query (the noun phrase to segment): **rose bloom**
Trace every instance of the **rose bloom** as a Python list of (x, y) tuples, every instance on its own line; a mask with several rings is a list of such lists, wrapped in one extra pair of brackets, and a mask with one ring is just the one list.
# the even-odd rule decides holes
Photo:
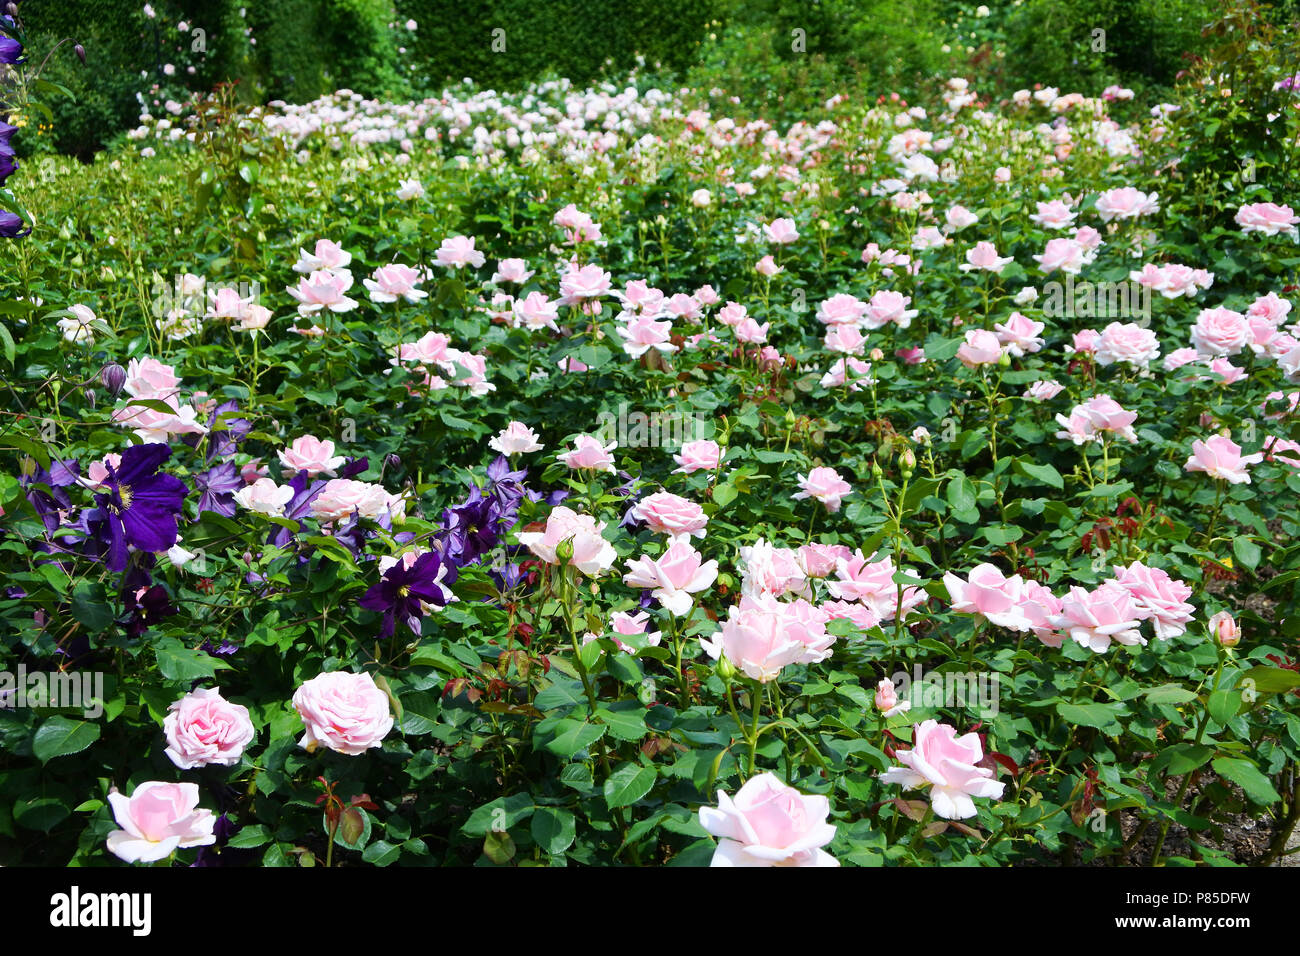
[(604, 522), (597, 522), (589, 515), (581, 515), (564, 506), (558, 506), (549, 514), (543, 531), (516, 533), (518, 542), (547, 564), (558, 564), (557, 548), (562, 541), (570, 541), (573, 549), (571, 564), (585, 575), (596, 576), (610, 568), (618, 557), (612, 545), (601, 536), (606, 526)]
[(172, 704), (164, 721), (164, 733), (168, 744), (166, 755), (180, 769), (190, 769), (210, 764), (232, 766), (238, 763), (244, 751), (257, 735), (246, 707), (226, 701), (219, 693), (219, 688), (198, 688)]
[(628, 562), (629, 571), (623, 578), (625, 585), (651, 590), (654, 598), (675, 617), (689, 613), (694, 600), (691, 595), (710, 588), (717, 578), (719, 564), (714, 560), (703, 562), (700, 553), (693, 548), (686, 538), (675, 539), (657, 560), (645, 555)]
[(1048, 202), (1036, 202), (1037, 212), (1028, 218), (1046, 229), (1064, 229), (1072, 224), (1077, 214), (1061, 200), (1052, 200)]
[(965, 340), (957, 352), (957, 358), (968, 368), (974, 368), (980, 365), (997, 364), (1002, 354), (1002, 344), (995, 333), (987, 330), (968, 330), (965, 334)]
[(1098, 364), (1104, 366), (1119, 362), (1135, 367), (1144, 367), (1159, 356), (1160, 348), (1158, 338), (1154, 332), (1135, 323), (1112, 322), (1106, 326), (1098, 339), (1095, 356)]
[(799, 235), (794, 220), (787, 218), (779, 218), (763, 226), (763, 231), (770, 242), (777, 244), (788, 244), (796, 241)]
[(174, 368), (151, 357), (144, 357), (132, 360), (128, 363), (126, 380), (121, 389), (129, 395), (135, 397), (155, 397), (174, 394), (182, 381), (175, 373)]
[(670, 354), (679, 348), (670, 341), (672, 325), (670, 321), (657, 321), (649, 316), (641, 315), (632, 318), (630, 322), (616, 326), (616, 333), (624, 340), (624, 350), (630, 357), (639, 358), (652, 349), (664, 354)]
[(878, 329), (891, 322), (895, 323), (900, 329), (910, 328), (911, 319), (919, 314), (919, 310), (908, 309), (912, 299), (892, 290), (881, 290), (871, 296), (862, 320), (868, 329)]
[(755, 268), (761, 275), (770, 278), (784, 271), (784, 268), (777, 265), (771, 255), (765, 255), (756, 263)]
[(1009, 355), (1022, 358), (1025, 354), (1039, 351), (1044, 343), (1041, 334), (1045, 327), (1044, 323), (1032, 320), (1016, 310), (1005, 322), (994, 325), (994, 333)]
[(616, 612), (611, 615), (610, 624), (613, 634), (608, 636), (605, 632), (595, 633), (588, 632), (583, 639), (583, 645), (601, 637), (610, 636), (619, 649), (629, 654), (637, 652), (635, 648), (619, 639), (622, 636), (637, 636), (644, 637), (645, 646), (654, 647), (661, 643), (662, 632), (649, 632), (649, 614), (645, 612), (630, 614), (626, 612)]
[(1013, 257), (999, 257), (993, 243), (986, 241), (979, 241), (966, 255), (966, 262), (958, 267), (961, 271), (982, 270), (1000, 274), (1006, 266), (1013, 261)]
[(1102, 653), (1109, 649), (1112, 641), (1129, 646), (1148, 643), (1139, 633), (1140, 611), (1129, 590), (1115, 581), (1108, 581), (1091, 591), (1075, 586), (1061, 599), (1062, 609), (1053, 621), (1054, 626), (1065, 633), (1078, 644), (1097, 653)]
[(1090, 254), (1079, 242), (1068, 238), (1056, 238), (1048, 241), (1042, 254), (1031, 257), (1040, 264), (1041, 270), (1045, 275), (1058, 269), (1070, 274), (1078, 274), (1091, 260)]
[(818, 543), (810, 543), (799, 547), (797, 551), (797, 562), (808, 578), (823, 578), (835, 572), (839, 558), (849, 558), (853, 553), (846, 545), (829, 545)]
[(662, 491), (645, 497), (631, 509), (631, 516), (636, 520), (644, 521), (652, 531), (672, 536), (687, 535), (703, 539), (708, 519), (699, 505), (672, 493)]
[(829, 351), (846, 354), (861, 354), (865, 348), (866, 340), (861, 331), (854, 325), (834, 325), (829, 328), (824, 337), (824, 347)]
[(1281, 462), (1293, 468), (1300, 469), (1300, 447), (1300, 443), (1277, 436), (1266, 436), (1264, 443), (1264, 452), (1266, 459), (1271, 462)]
[(915, 726), (912, 750), (898, 749), (894, 755), (903, 766), (890, 768), (880, 775), (880, 782), (888, 784), (900, 784), (906, 789), (931, 787), (930, 798), (934, 814), (942, 819), (966, 819), (977, 815), (974, 798), (1001, 799), (1006, 785), (992, 779), (994, 771), (978, 766), (984, 757), (978, 734), (972, 732), (958, 738), (955, 727), (930, 719)]
[(733, 332), (738, 342), (749, 344), (760, 344), (765, 342), (771, 323), (759, 323), (751, 317), (747, 317), (734, 327)]
[(1100, 333), (1092, 329), (1085, 329), (1075, 333), (1072, 338), (1072, 344), (1064, 349), (1069, 354), (1094, 355), (1100, 338)]
[(1128, 568), (1114, 567), (1115, 581), (1129, 591), (1137, 605), (1140, 619), (1152, 620), (1156, 637), (1163, 640), (1184, 634), (1187, 624), (1193, 619), (1195, 608), (1184, 600), (1192, 595), (1192, 588), (1182, 581), (1173, 579), (1162, 569), (1148, 567), (1135, 560)]
[(817, 320), (828, 325), (855, 325), (863, 320), (867, 307), (861, 300), (851, 294), (839, 293), (822, 302), (819, 306), (816, 315)]
[(801, 491), (791, 496), (795, 499), (815, 498), (825, 506), (828, 512), (833, 513), (840, 509), (842, 498), (852, 493), (851, 486), (834, 469), (827, 467), (818, 467), (810, 470), (807, 476), (799, 475), (798, 480)]
[(377, 521), (386, 514), (395, 519), (401, 515), (404, 507), (401, 497), (390, 495), (382, 486), (349, 479), (330, 479), (310, 505), (313, 516), (322, 521), (343, 521), (355, 515)]
[(1006, 578), (995, 565), (985, 563), (974, 568), (966, 581), (951, 572), (942, 577), (949, 594), (953, 611), (981, 616), (995, 625), (1017, 631), (1028, 631), (1031, 625), (1020, 604), (1024, 581), (1018, 574)]
[(778, 596), (787, 593), (793, 593), (810, 596), (812, 592), (805, 572), (799, 561), (797, 552), (788, 548), (779, 548), (761, 538), (751, 545), (739, 548), (742, 574), (742, 594), (766, 594)]
[(512, 456), (523, 453), (530, 453), (542, 450), (544, 446), (538, 442), (538, 436), (531, 428), (518, 421), (512, 421), (500, 434), (489, 441), (489, 447), (501, 454)]
[(496, 271), (490, 281), (498, 284), (503, 283), (522, 284), (528, 281), (534, 273), (528, 270), (526, 261), (521, 258), (507, 258), (500, 261)]
[(89, 307), (79, 304), (69, 306), (68, 311), (73, 314), (69, 317), (61, 318), (56, 323), (62, 333), (64, 340), (71, 343), (83, 342), (88, 345), (94, 344), (95, 339), (91, 323), (96, 320), (96, 315)]
[(453, 236), (443, 240), (435, 255), (434, 264), (454, 269), (463, 267), (468, 265), (477, 268), (483, 265), (485, 261), (485, 257), (483, 253), (475, 249), (475, 240), (469, 237), (461, 236)]
[[(818, 622), (802, 620), (798, 612), (772, 595), (742, 595), (740, 604), (730, 607), (727, 619), (710, 640), (702, 638), (699, 643), (712, 660), (717, 661), (724, 655), (745, 675), (762, 683), (767, 683), (777, 678), (782, 668), (791, 664), (825, 659), (830, 650), (813, 650), (807, 641)], [(824, 644), (826, 636), (823, 619), (817, 636)]]
[(1279, 205), (1272, 203), (1256, 203), (1241, 206), (1236, 214), (1235, 220), (1244, 233), (1259, 232), (1267, 236), (1274, 236), (1285, 232), (1294, 236), (1297, 232), (1297, 224), (1300, 220), (1289, 205)]
[(1183, 467), (1190, 472), (1203, 472), (1213, 478), (1225, 480), (1233, 484), (1250, 483), (1251, 479), (1245, 466), (1263, 461), (1263, 453), (1242, 456), (1241, 447), (1226, 436), (1215, 435), (1206, 440), (1193, 440), (1191, 453)]
[(396, 197), (404, 201), (408, 201), (421, 198), (425, 195), (425, 190), (419, 180), (415, 179), (408, 179), (401, 182), (396, 192)]
[(320, 474), (333, 475), (338, 467), (346, 462), (345, 456), (334, 456), (335, 444), (329, 440), (321, 441), (311, 435), (305, 435), (295, 439), (289, 449), (277, 452), (284, 466), (283, 473), (285, 477), (290, 477), (305, 469), (310, 477), (315, 477)]
[(611, 276), (598, 265), (590, 264), (566, 272), (560, 279), (560, 290), (563, 296), (557, 301), (561, 305), (570, 306), (592, 304), (597, 314), (601, 311), (595, 300), (609, 293), (611, 286)]
[[(864, 557), (860, 550), (855, 550), (850, 557), (837, 559), (836, 579), (826, 581), (832, 596), (838, 599), (859, 601), (869, 607), (882, 622), (888, 622), (898, 615), (906, 617), (909, 612), (927, 600), (927, 594), (922, 589), (912, 586), (903, 588), (901, 611), (898, 601), (898, 585), (892, 580), (897, 570), (891, 557), (873, 560)], [(915, 577), (915, 571), (904, 567), (903, 572)]]
[(614, 473), (615, 469), (611, 452), (617, 448), (617, 443), (612, 441), (604, 446), (597, 437), (583, 434), (573, 439), (573, 449), (558, 455), (557, 459), (573, 470), (590, 470)]
[(719, 839), (710, 867), (836, 867), (839, 863), (821, 848), (834, 838), (836, 828), (826, 822), (830, 811), (829, 800), (823, 795), (805, 795), (783, 783), (772, 773), (763, 773), (748, 780), (735, 795), (734, 802), (724, 791), (718, 790), (718, 808), (700, 807), (699, 814), (700, 826)]
[(346, 269), (352, 258), (351, 254), (343, 250), (338, 244), (326, 239), (321, 239), (315, 243), (314, 254), (300, 249), (300, 258), (292, 268), (299, 273), (308, 274), (321, 270), (336, 272)]
[(1166, 356), (1162, 364), (1165, 370), (1172, 371), (1190, 363), (1197, 361), (1200, 356), (1197, 350), (1193, 348), (1178, 349)]
[(1159, 212), (1157, 193), (1146, 194), (1132, 187), (1122, 187), (1102, 193), (1096, 201), (1096, 209), (1104, 223), (1116, 219), (1128, 219)]
[(1252, 336), (1249, 322), (1243, 314), (1220, 307), (1202, 310), (1198, 315), (1191, 333), (1192, 345), (1204, 356), (1231, 356), (1239, 353), (1250, 344)]
[(1049, 400), (1055, 397), (1064, 390), (1064, 386), (1054, 380), (1040, 380), (1031, 384), (1023, 394), (1025, 399), (1039, 402)]
[(961, 205), (952, 205), (945, 214), (945, 223), (954, 231), (958, 231), (978, 222), (980, 218)]
[(1030, 623), (1030, 630), (1044, 645), (1059, 649), (1064, 641), (1064, 635), (1057, 630), (1054, 623), (1056, 618), (1062, 611), (1062, 603), (1050, 589), (1031, 579), (1024, 579), (1021, 594), (1021, 610)]
[(674, 461), (681, 467), (674, 469), (674, 473), (691, 473), (702, 470), (712, 471), (718, 469), (722, 455), (721, 447), (713, 440), (697, 440), (684, 443), (679, 453), (673, 456)]
[(122, 829), (112, 831), (107, 838), (107, 849), (127, 863), (149, 863), (164, 859), (178, 849), (212, 845), (217, 840), (213, 832), (216, 820), (211, 811), (198, 808), (200, 796), (198, 784), (149, 781), (138, 785), (129, 799), (114, 788), (107, 796), (116, 821)]
[(283, 516), (285, 507), (294, 495), (294, 490), (290, 485), (278, 486), (270, 478), (261, 478), (233, 493), (234, 500), (241, 506), (249, 510), (272, 516)]
[(343, 671), (336, 671), (322, 674), (299, 685), (291, 701), (307, 729), (298, 744), (311, 752), (321, 745), (342, 754), (359, 755), (372, 748), (379, 747), (394, 723), (387, 694), (378, 687), (369, 673), (356, 674)]
[(881, 713), (881, 717), (888, 718), (907, 711), (911, 709), (911, 701), (905, 701), (900, 704), (895, 686), (890, 679), (885, 678), (878, 683), (876, 692), (874, 696), (874, 704)]
[(429, 294), (414, 287), (422, 280), (420, 272), (412, 267), (401, 264), (390, 264), (377, 269), (372, 279), (366, 279), (362, 282), (369, 291), (372, 302), (379, 303), (392, 303), (401, 298), (410, 303), (417, 303)]
[(348, 273), (337, 273), (322, 270), (311, 273), (309, 277), (302, 279), (297, 287), (288, 287), (287, 290), (299, 303), (298, 309), (299, 315), (305, 318), (327, 309), (336, 313), (346, 312), (356, 308), (359, 303), (343, 294), (352, 286), (352, 276)]

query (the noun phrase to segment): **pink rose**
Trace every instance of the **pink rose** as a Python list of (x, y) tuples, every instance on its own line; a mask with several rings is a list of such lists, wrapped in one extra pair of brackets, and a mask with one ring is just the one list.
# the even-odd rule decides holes
[(1062, 200), (1052, 200), (1048, 202), (1036, 202), (1037, 212), (1028, 218), (1046, 229), (1060, 230), (1072, 225), (1077, 213), (1072, 210)]
[(491, 281), (497, 284), (507, 283), (514, 284), (524, 284), (534, 273), (528, 270), (526, 261), (521, 258), (507, 258), (500, 261)]
[(981, 564), (971, 571), (966, 582), (953, 573), (946, 573), (943, 578), (944, 584), (949, 593), (953, 612), (979, 615), (995, 625), (1017, 631), (1028, 631), (1031, 624), (1020, 605), (1024, 581), (1017, 574), (1006, 578), (997, 567), (991, 564)]
[(319, 520), (334, 522), (346, 520), (354, 515), (378, 521), (385, 514), (395, 519), (404, 514), (404, 503), (400, 496), (390, 495), (382, 486), (348, 479), (331, 479), (312, 501), (310, 507), (312, 515)]
[(307, 729), (298, 744), (311, 752), (321, 745), (337, 752), (349, 755), (359, 755), (372, 748), (379, 747), (393, 725), (388, 696), (377, 686), (369, 673), (356, 674), (342, 671), (321, 674), (301, 684), (291, 700)]
[(483, 265), (485, 261), (485, 254), (475, 249), (475, 240), (469, 237), (461, 236), (452, 236), (443, 240), (435, 254), (434, 264), (445, 267), (455, 269), (470, 266), (477, 268)]
[(1166, 356), (1163, 362), (1164, 369), (1168, 371), (1172, 371), (1197, 360), (1200, 356), (1197, 350), (1193, 348), (1178, 349)]
[(1184, 634), (1187, 625), (1193, 618), (1195, 608), (1184, 600), (1192, 595), (1192, 588), (1182, 581), (1173, 579), (1162, 569), (1148, 567), (1135, 560), (1128, 568), (1114, 567), (1115, 581), (1129, 591), (1137, 605), (1139, 619), (1152, 620), (1156, 637), (1161, 640)]
[(994, 324), (994, 330), (1000, 343), (1004, 346), (1008, 354), (1015, 357), (1022, 357), (1026, 354), (1036, 352), (1042, 348), (1044, 341), (1041, 335), (1045, 327), (1044, 323), (1032, 320), (1016, 310), (1004, 323)]
[(548, 564), (559, 564), (557, 549), (562, 542), (569, 541), (573, 553), (569, 563), (587, 576), (597, 576), (610, 568), (618, 557), (614, 548), (602, 535), (607, 524), (597, 521), (589, 515), (579, 514), (564, 506), (557, 506), (548, 517), (544, 530), (539, 532), (519, 532), (516, 536), (519, 544), (528, 547), (532, 553)]
[(333, 241), (322, 239), (315, 243), (313, 254), (300, 249), (300, 258), (293, 268), (296, 272), (308, 274), (321, 270), (337, 271), (344, 270), (350, 264), (352, 256)]
[(289, 485), (279, 486), (270, 478), (259, 478), (234, 493), (234, 499), (241, 507), (263, 514), (275, 516), (283, 516), (285, 507), (294, 495), (294, 489)]
[(512, 421), (500, 434), (489, 441), (489, 447), (503, 455), (514, 456), (523, 453), (530, 453), (542, 450), (544, 446), (538, 442), (538, 436), (532, 429), (518, 421)]
[(296, 439), (288, 449), (279, 451), (278, 455), (284, 466), (283, 473), (285, 477), (291, 477), (304, 469), (310, 478), (321, 474), (333, 475), (338, 467), (344, 464), (347, 459), (343, 456), (335, 456), (335, 443), (329, 440), (320, 440), (311, 435), (305, 435)]
[(839, 293), (822, 302), (819, 306), (816, 315), (817, 320), (828, 325), (855, 325), (862, 321), (868, 306), (855, 296), (844, 293)]
[(572, 450), (557, 455), (557, 459), (573, 470), (588, 470), (615, 473), (614, 460), (610, 453), (617, 448), (617, 443), (612, 441), (604, 446), (597, 437), (583, 434), (575, 437)]
[(628, 563), (629, 571), (623, 578), (625, 585), (651, 590), (654, 598), (674, 616), (688, 615), (693, 603), (692, 595), (710, 588), (717, 578), (718, 566), (715, 560), (704, 562), (701, 556), (686, 539), (674, 540), (657, 560), (645, 555)]
[(834, 469), (827, 467), (818, 467), (810, 470), (807, 476), (799, 475), (798, 478), (801, 491), (791, 496), (795, 499), (815, 498), (825, 506), (828, 512), (833, 513), (839, 511), (843, 497), (852, 493), (851, 486)]
[(560, 284), (561, 297), (558, 301), (560, 305), (589, 307), (592, 314), (599, 314), (601, 308), (596, 300), (611, 292), (611, 276), (598, 265), (590, 264), (579, 268), (572, 268), (561, 277)]
[(633, 358), (639, 358), (651, 349), (664, 353), (673, 353), (679, 348), (670, 341), (672, 329), (671, 321), (657, 321), (649, 315), (632, 316), (629, 321), (616, 327), (617, 334), (624, 339), (624, 351)]
[(742, 596), (740, 604), (730, 607), (727, 619), (710, 639), (701, 638), (700, 644), (711, 659), (717, 661), (725, 654), (728, 660), (747, 676), (762, 683), (770, 682), (778, 677), (782, 668), (805, 660), (809, 650), (798, 628), (788, 626), (796, 621), (787, 615), (788, 607), (770, 594)]
[(164, 721), (164, 733), (168, 744), (165, 753), (180, 769), (190, 769), (210, 764), (232, 766), (238, 763), (244, 751), (256, 735), (246, 707), (226, 701), (219, 693), (219, 688), (198, 688), (172, 704)]
[(1056, 628), (1053, 622), (1062, 611), (1062, 602), (1046, 587), (1031, 579), (1024, 579), (1021, 597), (1021, 610), (1030, 623), (1030, 629), (1043, 644), (1057, 649), (1063, 644), (1064, 636)]
[(1239, 644), (1241, 637), (1241, 629), (1233, 616), (1228, 611), (1219, 611), (1209, 619), (1208, 626), (1209, 632), (1222, 647), (1231, 648)]
[(806, 574), (798, 559), (798, 552), (788, 548), (779, 548), (761, 538), (751, 545), (739, 548), (742, 574), (742, 594), (761, 594), (780, 595), (791, 592), (811, 596), (811, 591)]
[(835, 572), (840, 558), (848, 558), (853, 554), (846, 545), (829, 545), (817, 543), (802, 545), (797, 551), (797, 560), (808, 578), (823, 578)]
[(175, 373), (174, 368), (150, 357), (136, 358), (128, 363), (126, 380), (122, 387), (129, 396), (140, 398), (149, 398), (175, 395), (181, 380)]
[(1040, 264), (1041, 272), (1047, 274), (1059, 269), (1066, 273), (1077, 274), (1092, 261), (1093, 254), (1077, 241), (1069, 238), (1055, 238), (1048, 241), (1042, 254), (1031, 257)]
[(1284, 232), (1294, 236), (1297, 232), (1297, 225), (1300, 221), (1290, 206), (1267, 203), (1244, 204), (1238, 211), (1234, 218), (1244, 233), (1259, 232), (1267, 236), (1274, 236)]
[(117, 824), (122, 828), (108, 834), (107, 849), (128, 863), (158, 861), (170, 856), (176, 849), (210, 845), (216, 841), (213, 829), (216, 821), (211, 811), (197, 808), (200, 797), (198, 784), (149, 781), (138, 785), (129, 799), (114, 788), (107, 796)]
[(968, 330), (965, 334), (965, 340), (956, 353), (958, 359), (968, 368), (975, 368), (981, 365), (996, 364), (1001, 357), (1003, 349), (1002, 343), (994, 332), (986, 330)]
[(1220, 307), (1202, 310), (1198, 315), (1191, 333), (1191, 342), (1203, 356), (1228, 356), (1237, 354), (1250, 344), (1252, 337), (1249, 321), (1240, 313)]
[(1193, 440), (1191, 454), (1183, 467), (1190, 472), (1203, 472), (1212, 477), (1236, 484), (1252, 482), (1245, 466), (1249, 464), (1257, 464), (1263, 460), (1262, 452), (1242, 457), (1240, 446), (1226, 436), (1215, 435), (1206, 440)]
[(994, 771), (978, 765), (985, 759), (978, 734), (972, 732), (958, 738), (955, 727), (930, 719), (915, 726), (912, 750), (898, 749), (894, 755), (903, 766), (890, 768), (880, 775), (881, 783), (902, 785), (906, 789), (931, 787), (930, 798), (934, 814), (942, 819), (966, 819), (978, 814), (972, 798), (1001, 799), (1005, 785), (992, 779)]
[[(860, 550), (855, 550), (850, 557), (837, 559), (836, 578), (827, 582), (831, 596), (843, 600), (857, 600), (868, 606), (881, 622), (888, 622), (900, 613), (898, 598), (898, 585), (892, 580), (897, 570), (891, 557), (873, 561), (864, 557)], [(928, 595), (921, 588), (908, 586), (904, 588), (902, 594), (901, 616), (905, 617), (913, 609), (926, 601)], [(903, 572), (915, 577), (913, 569), (903, 568)]]
[(691, 473), (702, 470), (712, 471), (717, 469), (721, 460), (722, 452), (718, 444), (711, 440), (698, 440), (684, 443), (679, 453), (673, 456), (674, 461), (681, 467), (674, 469), (674, 473)]
[(422, 280), (421, 273), (412, 267), (395, 263), (378, 268), (371, 279), (366, 279), (362, 282), (369, 291), (372, 302), (379, 303), (394, 303), (400, 298), (414, 304), (427, 297), (428, 293), (415, 288)]
[(748, 780), (735, 795), (734, 802), (724, 791), (718, 790), (718, 808), (701, 807), (699, 813), (700, 826), (720, 840), (710, 866), (767, 867), (771, 866), (834, 867), (839, 863), (822, 848), (834, 838), (836, 828), (826, 822), (830, 811), (829, 800), (823, 795), (805, 795), (786, 785), (771, 773), (763, 773)]
[(771, 255), (765, 255), (756, 263), (755, 268), (761, 275), (770, 278), (784, 271), (783, 267), (777, 265)]
[(1013, 257), (999, 257), (993, 243), (986, 241), (979, 241), (966, 255), (966, 262), (958, 267), (963, 271), (982, 270), (1000, 274), (1006, 266), (1013, 261)]
[(1129, 590), (1115, 581), (1108, 581), (1091, 591), (1075, 586), (1062, 600), (1062, 609), (1053, 622), (1056, 628), (1066, 633), (1081, 646), (1099, 654), (1108, 650), (1112, 641), (1129, 646), (1148, 643), (1139, 633), (1140, 611)]
[(1099, 365), (1106, 366), (1119, 362), (1135, 367), (1144, 367), (1159, 356), (1160, 348), (1158, 338), (1154, 332), (1135, 323), (1112, 322), (1104, 328), (1097, 343), (1096, 360)]
[(1040, 380), (1031, 384), (1023, 394), (1024, 399), (1041, 402), (1049, 400), (1055, 397), (1064, 390), (1064, 386), (1054, 380)]
[(674, 494), (661, 491), (644, 498), (633, 507), (631, 515), (636, 520), (644, 521), (652, 531), (673, 536), (687, 535), (703, 539), (708, 519), (700, 505)]
[(1109, 222), (1115, 219), (1127, 219), (1155, 213), (1159, 210), (1157, 193), (1146, 194), (1132, 187), (1122, 187), (1102, 193), (1096, 201), (1096, 210), (1104, 222)]
[(769, 241), (776, 244), (788, 244), (796, 241), (799, 235), (794, 220), (787, 218), (779, 218), (763, 226), (763, 230)]
[(351, 274), (346, 272), (338, 273), (321, 270), (313, 272), (307, 277), (302, 279), (297, 287), (287, 287), (289, 294), (299, 302), (298, 311), (300, 316), (306, 318), (327, 309), (338, 314), (357, 308), (357, 301), (345, 295), (353, 283)]

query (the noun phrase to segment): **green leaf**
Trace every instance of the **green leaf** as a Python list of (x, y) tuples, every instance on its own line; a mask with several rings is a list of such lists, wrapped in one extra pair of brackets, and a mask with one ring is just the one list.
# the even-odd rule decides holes
[(1042, 483), (1049, 485), (1058, 489), (1064, 489), (1063, 477), (1051, 464), (1035, 464), (1018, 459), (1017, 464), (1018, 470)]
[(1095, 728), (1105, 731), (1109, 728), (1119, 729), (1116, 712), (1113, 706), (1099, 703), (1072, 704), (1063, 702), (1057, 704), (1057, 713), (1070, 724)]
[(608, 727), (609, 731), (613, 736), (625, 741), (639, 741), (648, 733), (644, 717), (644, 711), (637, 702), (632, 702), (637, 709), (620, 710), (616, 711), (603, 707), (598, 710), (597, 715), (599, 720)]
[(237, 848), (251, 848), (261, 846), (269, 842), (272, 838), (272, 834), (266, 826), (258, 824), (243, 827), (230, 838), (226, 845)]
[(602, 725), (594, 725), (590, 723), (573, 719), (564, 719), (557, 724), (555, 737), (546, 744), (546, 748), (555, 755), (567, 759), (580, 751), (584, 751), (603, 736), (607, 728)]
[(1213, 768), (1219, 775), (1241, 787), (1253, 802), (1266, 805), (1278, 802), (1281, 798), (1267, 777), (1249, 759), (1221, 757), (1214, 760), (1212, 764)]
[(506, 830), (517, 823), (529, 817), (536, 809), (532, 797), (528, 794), (515, 794), (510, 796), (496, 799), (476, 809), (462, 827), (461, 832), (468, 836), (477, 836), (484, 835), (493, 830)]
[(1145, 695), (1149, 704), (1169, 704), (1184, 703), (1196, 699), (1197, 694), (1176, 684), (1167, 683), (1147, 691)]
[(1245, 672), (1239, 682), (1239, 686), (1257, 693), (1282, 693), (1300, 687), (1300, 672), (1269, 666), (1256, 666)]
[(655, 783), (656, 774), (654, 769), (633, 763), (625, 763), (608, 778), (604, 785), (604, 794), (607, 806), (611, 809), (630, 805), (644, 797)]
[(361, 857), (367, 863), (380, 867), (387, 866), (397, 861), (401, 854), (401, 848), (381, 839), (367, 846)]
[(1208, 700), (1208, 708), (1211, 718), (1218, 723), (1225, 725), (1236, 716), (1241, 707), (1242, 697), (1241, 692), (1229, 690), (1220, 690), (1212, 693)]
[(83, 751), (100, 738), (101, 731), (98, 724), (83, 720), (75, 720), (57, 715), (49, 718), (38, 728), (32, 742), (33, 752), (43, 764), (54, 758)]
[(155, 653), (160, 672), (165, 679), (175, 682), (189, 682), (199, 679), (214, 677), (217, 669), (227, 669), (231, 666), (224, 661), (198, 650), (186, 646), (174, 638), (162, 638), (155, 644)]
[(113, 620), (112, 610), (106, 597), (103, 585), (97, 582), (82, 581), (73, 591), (71, 603), (71, 610), (75, 619), (92, 632), (103, 632)]
[(976, 502), (976, 493), (973, 483), (963, 475), (958, 475), (949, 482), (946, 491), (946, 498), (954, 511), (967, 512), (975, 508)]
[(1257, 567), (1262, 555), (1262, 548), (1249, 538), (1244, 536), (1238, 536), (1233, 541), (1232, 547), (1234, 556), (1239, 563), (1252, 571)]
[(553, 855), (561, 854), (573, 844), (576, 836), (576, 823), (574, 815), (569, 811), (552, 807), (539, 807), (533, 815), (530, 826), (531, 835), (538, 845), (547, 852)]

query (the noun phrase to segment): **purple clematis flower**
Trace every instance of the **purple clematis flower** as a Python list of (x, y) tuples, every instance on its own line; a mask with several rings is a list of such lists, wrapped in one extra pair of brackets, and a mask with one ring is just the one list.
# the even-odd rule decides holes
[(166, 551), (177, 542), (177, 521), (189, 489), (175, 476), (157, 473), (158, 467), (172, 455), (170, 447), (162, 442), (131, 446), (123, 453), (118, 468), (106, 463), (108, 474), (103, 483), (108, 489), (107, 493), (94, 495), (97, 507), (88, 517), (88, 527), (106, 553), (105, 564), (112, 572), (126, 569), (129, 546), (150, 553)]
[(208, 460), (218, 457), (224, 458), (234, 454), (239, 444), (251, 430), (252, 426), (248, 420), (237, 415), (240, 410), (237, 402), (232, 400), (218, 406), (213, 412), (208, 421), (209, 433)]
[(442, 607), (447, 603), (448, 593), (443, 585), (455, 580), (456, 572), (437, 551), (428, 551), (410, 562), (401, 558), (384, 573), (379, 582), (371, 587), (359, 602), (363, 608), (384, 614), (382, 637), (392, 637), (399, 618), (414, 635), (420, 635), (424, 604)]
[(199, 492), (198, 509), (199, 516), (206, 510), (228, 517), (233, 517), (237, 511), (233, 494), (245, 485), (239, 471), (233, 463), (225, 462), (193, 476), (195, 485)]
[(23, 62), (22, 54), (24, 46), (17, 40), (0, 33), (0, 64), (6, 64), (17, 65)]
[(0, 238), (22, 238), (30, 234), (32, 230), (30, 226), (23, 230), (23, 220), (15, 214), (6, 210), (0, 209)]

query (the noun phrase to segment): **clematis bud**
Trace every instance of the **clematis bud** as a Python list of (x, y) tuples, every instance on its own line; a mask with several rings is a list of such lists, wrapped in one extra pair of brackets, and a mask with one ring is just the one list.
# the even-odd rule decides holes
[(401, 457), (395, 453), (391, 453), (385, 457), (385, 467), (395, 469), (401, 466)]
[(101, 368), (100, 379), (111, 398), (116, 398), (121, 391), (127, 379), (127, 371), (117, 363), (111, 363)]
[(86, 52), (84, 46), (78, 43), (74, 47), (74, 52), (77, 56), (83, 65), (86, 63)]
[(93, 387), (87, 386), (83, 391), (84, 397), (91, 410), (96, 407), (96, 392)]

